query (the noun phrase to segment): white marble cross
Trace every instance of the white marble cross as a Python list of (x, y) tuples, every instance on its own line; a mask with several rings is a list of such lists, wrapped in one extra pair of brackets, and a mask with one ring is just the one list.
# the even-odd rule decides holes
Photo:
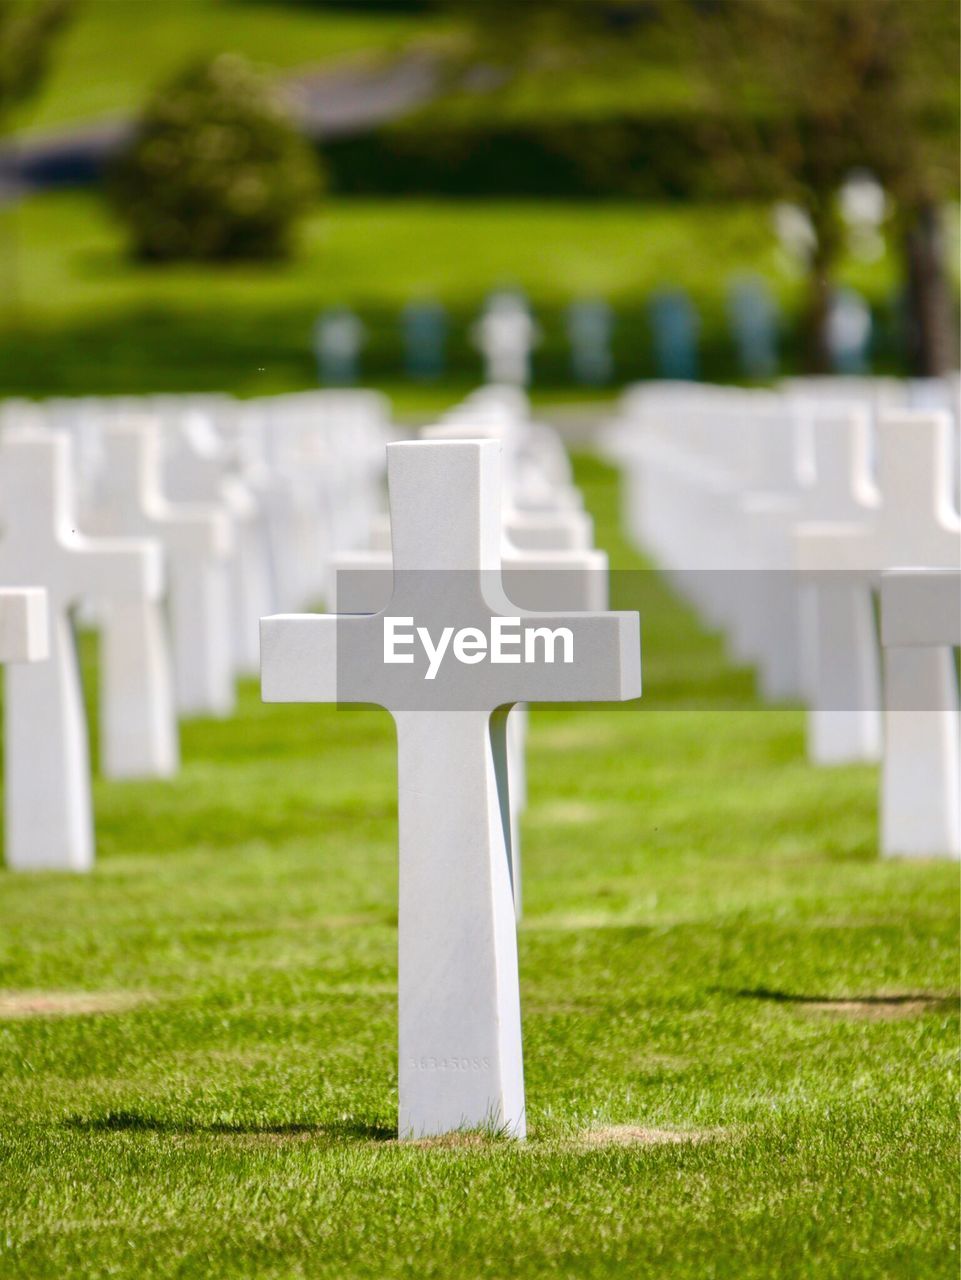
[(803, 540), (800, 568), (811, 572), (844, 571), (873, 572), (896, 567), (953, 567), (961, 558), (961, 521), (953, 505), (951, 422), (946, 415), (923, 411), (905, 411), (883, 415), (877, 423), (877, 484), (881, 502), (859, 522), (812, 526)]
[(793, 572), (793, 528), (797, 513), (798, 483), (795, 423), (780, 400), (767, 406), (760, 400), (754, 412), (745, 411), (738, 427), (745, 456), (744, 475), (747, 488), (738, 496), (738, 529), (744, 573), (735, 574), (739, 608), (734, 628), (742, 649), (757, 663), (759, 684), (764, 696), (772, 701), (795, 699), (802, 695), (803, 683), (799, 637), (800, 601), (797, 578)]
[(510, 292), (504, 291), (492, 296), (473, 330), (474, 343), (484, 356), (486, 379), (489, 383), (523, 387), (530, 381), (530, 364), (531, 354), (539, 339), (539, 329), (522, 298)]
[(422, 429), (420, 438), (431, 440), (456, 439), (491, 439), (501, 441), (504, 477), (502, 508), (506, 535), (511, 545), (519, 551), (586, 551), (593, 547), (593, 520), (582, 508), (582, 496), (572, 483), (551, 484), (540, 466), (531, 467), (523, 455), (522, 439), (530, 434), (531, 426), (514, 420), (506, 413), (495, 415), (484, 411), (482, 401), (474, 412), (454, 413), (443, 423)]
[(0, 665), (11, 663), (44, 661), (49, 655), (48, 636), (48, 604), (46, 592), (40, 588), (0, 588)]
[(256, 675), (259, 670), (259, 617), (273, 606), (264, 505), (240, 473), (239, 462), (208, 413), (195, 408), (175, 417), (165, 435), (166, 453), (163, 470), (163, 490), (172, 503), (217, 513), (220, 521), (229, 523), (229, 543), (224, 570), (228, 579), (229, 614), (222, 623), (229, 649), (228, 656), (237, 675)]
[[(605, 610), (608, 604), (608, 560), (605, 552), (597, 549), (535, 552), (521, 550), (512, 545), (505, 525), (501, 547), (502, 581), (506, 596), (525, 612), (587, 612)], [(332, 613), (373, 614), (385, 610), (390, 601), (393, 584), (392, 562), (389, 544), (385, 549), (344, 552), (331, 558), (328, 608)], [(519, 818), (526, 805), (526, 752), (527, 712), (523, 704), (514, 705), (508, 717), (508, 758), (512, 832), (510, 854), (512, 886), (517, 920), (522, 918), (522, 887)]]
[[(882, 416), (877, 426), (878, 485), (882, 499), (872, 518), (861, 525), (811, 526), (799, 543), (800, 569), (823, 574), (838, 571), (867, 574), (875, 585), (880, 570), (899, 568), (961, 568), (961, 519), (953, 506), (951, 422), (945, 414), (903, 411)], [(901, 688), (916, 689), (915, 707), (886, 722), (885, 749), (913, 759), (913, 767), (905, 777), (898, 801), (889, 791), (888, 802), (916, 812), (919, 796), (911, 789), (923, 782), (931, 796), (944, 793), (941, 781), (955, 764), (942, 727), (942, 717), (921, 708), (934, 705), (946, 712), (957, 705), (958, 691), (951, 649), (932, 646), (892, 650), (885, 663), (885, 682), (892, 675)], [(939, 832), (931, 831), (931, 839), (943, 848), (951, 845), (953, 820), (945, 818)], [(903, 750), (896, 740), (897, 734), (907, 737)]]
[[(93, 527), (101, 534), (152, 536), (160, 541), (166, 555), (176, 710), (183, 715), (212, 714), (226, 717), (232, 711), (235, 699), (228, 588), (228, 559), (232, 546), (232, 528), (228, 515), (213, 503), (168, 502), (161, 489), (160, 441), (155, 421), (144, 418), (110, 425), (103, 433), (104, 466)], [(164, 677), (158, 675), (149, 739), (142, 736), (138, 761), (128, 758), (127, 771), (169, 773), (177, 767), (176, 729), (169, 722), (168, 698), (162, 688)], [(108, 635), (120, 636), (123, 626), (141, 635), (152, 650), (156, 667), (166, 666), (165, 640), (152, 616), (135, 616), (133, 602), (123, 604), (115, 627), (108, 626)]]
[(12, 431), (0, 443), (0, 581), (7, 585), (43, 585), (49, 594), (49, 662), (5, 668), (5, 807), (7, 864), (14, 869), (89, 870), (94, 849), (86, 723), (70, 611), (84, 598), (107, 602), (117, 599), (158, 599), (162, 589), (161, 549), (144, 541), (87, 539), (75, 531), (68, 440), (62, 434)]
[[(493, 405), (503, 411), (499, 414), (486, 411), (481, 396), (474, 399), (475, 412), (453, 413), (442, 424), (422, 429), (422, 440), (492, 439), (499, 442), (502, 478), (502, 581), (507, 597), (526, 612), (599, 611), (608, 607), (608, 561), (605, 553), (591, 547), (536, 551), (517, 546), (511, 538), (517, 527), (518, 508), (508, 499), (517, 486), (512, 472), (520, 468), (520, 438), (527, 426), (508, 405)], [(391, 597), (392, 579), (388, 521), (383, 548), (336, 557), (330, 563), (330, 612), (375, 613), (385, 608)], [(517, 703), (508, 714), (507, 745), (511, 827), (510, 862), (516, 919), (522, 919), (520, 816), (526, 806), (526, 742), (528, 718), (526, 705)], [(538, 464), (538, 477), (543, 483), (540, 489), (542, 530), (549, 530), (552, 517), (560, 517), (558, 543), (565, 544), (564, 529), (581, 530), (586, 537), (593, 535), (589, 516), (577, 509), (581, 498), (567, 473), (554, 486)], [(551, 494), (556, 491), (559, 499), (558, 510), (551, 510)], [(549, 428), (546, 443), (560, 443)], [(557, 456), (549, 456), (557, 476)], [(570, 514), (574, 521), (565, 526), (564, 517)]]
[[(489, 441), (415, 442), (388, 446), (388, 474), (395, 588), (387, 612), (371, 616), (280, 615), (262, 621), (262, 693), (267, 702), (374, 702), (390, 709), (397, 728), (400, 856), (399, 951), (399, 1134), (406, 1138), (490, 1125), (520, 1137), (526, 1132), (515, 924), (509, 872), (509, 801), (506, 762), (506, 711), (517, 701), (628, 700), (640, 695), (639, 623), (636, 613), (526, 614), (508, 601), (500, 586), (501, 535), (499, 446)], [(517, 622), (525, 641), (500, 665), (492, 661), (496, 634)], [(445, 633), (454, 628), (450, 652), (436, 660)], [(410, 632), (411, 645), (393, 643), (398, 627)], [(539, 659), (534, 627), (542, 629)]]
[[(808, 691), (807, 748), (811, 761), (821, 766), (878, 760), (881, 748), (881, 676), (870, 585), (861, 574), (824, 572), (802, 586), (802, 621)], [(874, 519), (881, 497), (870, 476), (871, 422), (867, 406), (815, 404), (805, 407), (799, 425), (804, 438), (806, 462), (799, 494), (799, 521), (795, 528), (796, 547), (803, 558), (803, 545), (810, 536), (820, 540), (830, 530), (857, 529)]]
[[(100, 633), (100, 768), (105, 777), (117, 778), (168, 777), (175, 773), (179, 762), (178, 736), (169, 641), (162, 599), (126, 597), (100, 603), (92, 623)], [(107, 442), (117, 427), (101, 426), (97, 441), (97, 467), (90, 482), (82, 486), (79, 507), (82, 532), (93, 537), (150, 536), (155, 532), (141, 522), (118, 519), (118, 507), (137, 502), (137, 479)]]
[[(886, 856), (941, 857), (961, 858), (961, 725), (957, 697), (943, 704), (945, 684), (939, 677), (945, 664), (919, 672), (913, 659), (917, 650), (961, 648), (961, 569), (909, 569), (883, 572), (881, 588), (881, 627), (885, 675), (884, 747), (881, 784), (881, 850)], [(922, 683), (926, 674), (934, 677), (934, 685)], [(940, 749), (932, 753), (930, 742), (940, 742)]]
[(49, 655), (48, 632), (48, 604), (46, 591), (41, 588), (0, 588), (0, 664), (19, 662), (35, 662), (45, 660)]

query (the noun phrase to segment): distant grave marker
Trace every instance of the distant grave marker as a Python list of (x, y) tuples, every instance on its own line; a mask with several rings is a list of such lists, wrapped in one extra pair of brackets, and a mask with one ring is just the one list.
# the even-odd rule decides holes
[(859, 375), (867, 372), (869, 368), (869, 351), (872, 335), (873, 323), (870, 308), (862, 296), (852, 288), (837, 289), (832, 298), (827, 320), (827, 337), (830, 354), (835, 372), (844, 375)]
[(359, 363), (365, 337), (365, 327), (357, 315), (346, 307), (326, 309), (317, 319), (314, 330), (314, 348), (320, 382), (325, 385), (346, 386), (356, 383), (359, 373)]
[(446, 309), (439, 302), (425, 301), (415, 301), (407, 304), (402, 313), (406, 373), (414, 380), (432, 381), (442, 376), (445, 367), (448, 318)]
[(607, 384), (612, 378), (614, 366), (611, 345), (613, 330), (613, 311), (609, 304), (601, 299), (584, 299), (572, 303), (567, 310), (567, 330), (571, 351), (572, 372), (576, 381), (582, 384), (599, 386)]
[(777, 338), (777, 307), (769, 289), (762, 279), (748, 276), (734, 281), (729, 289), (728, 304), (729, 322), (737, 349), (741, 370), (749, 379), (768, 380), (776, 375), (778, 367)]
[(700, 327), (700, 319), (696, 309), (687, 294), (681, 290), (668, 290), (656, 294), (649, 303), (649, 311), (653, 332), (654, 352), (658, 377), (666, 380), (681, 381), (695, 381), (699, 375), (698, 343)]
[(473, 330), (474, 341), (484, 357), (485, 365), (485, 378), (488, 383), (522, 387), (527, 386), (531, 379), (531, 354), (539, 339), (539, 330), (522, 295), (511, 291), (502, 291), (492, 295)]

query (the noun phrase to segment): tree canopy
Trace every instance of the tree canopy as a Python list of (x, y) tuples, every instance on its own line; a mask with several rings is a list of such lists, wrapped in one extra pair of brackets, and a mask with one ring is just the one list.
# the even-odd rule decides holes
[(0, 0), (0, 124), (12, 108), (35, 90), (46, 70), (53, 42), (75, 7), (75, 0)]
[[(473, 35), (471, 56), (508, 69), (513, 76), (547, 67), (556, 78), (592, 67), (601, 76), (667, 56), (692, 85), (703, 108), (703, 128), (710, 132), (710, 161), (728, 189), (794, 201), (807, 212), (817, 238), (811, 268), (811, 365), (825, 365), (824, 328), (831, 273), (842, 239), (837, 190), (853, 169), (870, 170), (892, 196), (896, 227), (905, 244), (909, 292), (918, 285), (919, 296), (908, 303), (931, 313), (923, 325), (942, 331), (931, 338), (940, 353), (930, 358), (921, 354), (915, 364), (936, 366), (955, 359), (945, 336), (946, 288), (936, 249), (938, 202), (958, 191), (959, 93), (957, 70), (961, 40), (957, 0), (526, 0), (519, 6), (507, 0), (439, 0)], [(931, 290), (944, 296), (931, 308)]]

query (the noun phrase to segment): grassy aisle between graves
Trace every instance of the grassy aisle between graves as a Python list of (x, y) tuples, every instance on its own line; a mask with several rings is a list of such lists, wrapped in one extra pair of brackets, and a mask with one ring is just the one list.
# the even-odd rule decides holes
[[(957, 869), (941, 864), (880, 863), (876, 856), (876, 775), (870, 768), (817, 772), (805, 764), (800, 713), (757, 709), (748, 677), (725, 666), (718, 645), (646, 575), (615, 580), (618, 605), (643, 595), (647, 694), (644, 708), (535, 708), (532, 718), (529, 807), (523, 828), (527, 907), (519, 943), (531, 1139), (524, 1145), (479, 1137), (399, 1146), (395, 1140), (395, 764), (390, 722), (378, 711), (260, 705), (255, 685), (245, 685), (236, 720), (185, 726), (183, 774), (172, 784), (96, 784), (100, 857), (92, 877), (3, 875), (0, 1030), (0, 1275), (276, 1277), (509, 1276), (919, 1277), (956, 1275)], [(616, 533), (615, 479), (600, 463), (582, 462), (579, 474), (617, 568), (638, 568)]]

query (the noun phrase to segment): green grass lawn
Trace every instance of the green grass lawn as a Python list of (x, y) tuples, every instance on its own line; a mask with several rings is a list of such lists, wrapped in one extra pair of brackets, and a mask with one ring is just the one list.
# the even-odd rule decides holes
[[(396, 886), (395, 755), (389, 719), (374, 710), (262, 705), (248, 683), (233, 721), (185, 724), (183, 773), (173, 783), (96, 783), (100, 859), (93, 876), (3, 876), (0, 909), (0, 1275), (30, 1277), (510, 1277), (953, 1277), (957, 1275), (957, 867), (877, 860), (875, 769), (814, 770), (805, 762), (800, 712), (759, 708), (750, 682), (648, 573), (615, 576), (615, 604), (643, 607), (646, 695), (635, 708), (534, 708), (530, 745), (530, 804), (524, 823), (526, 917), (519, 935), (530, 1139), (396, 1144)], [(585, 460), (578, 472), (617, 570), (640, 568), (618, 538), (613, 473)]]
[[(618, 382), (655, 372), (645, 303), (651, 291), (670, 285), (688, 289), (702, 313), (702, 361), (705, 377), (730, 378), (738, 373), (725, 313), (725, 292), (731, 275), (752, 270), (765, 276), (779, 295), (788, 330), (795, 321), (803, 284), (780, 264), (767, 208), (750, 205), (331, 200), (304, 225), (300, 255), (286, 265), (160, 268), (133, 264), (125, 255), (122, 235), (95, 193), (36, 197), (0, 215), (0, 394), (67, 394), (178, 389), (215, 389), (254, 394), (312, 385), (316, 375), (311, 350), (312, 324), (321, 306), (346, 303), (358, 309), (369, 331), (362, 373), (366, 382), (390, 386), (402, 376), (400, 309), (413, 297), (435, 297), (449, 305), (452, 317), (448, 396), (480, 377), (480, 359), (470, 344), (469, 329), (489, 290), (509, 282), (523, 287), (533, 300), (544, 335), (534, 361), (537, 386), (567, 387), (571, 378), (563, 308), (576, 296), (604, 295), (619, 309), (615, 348)], [(896, 263), (889, 255), (871, 267), (849, 262), (843, 278), (864, 290), (882, 312), (895, 287)], [(795, 341), (786, 335), (786, 366), (796, 363)]]
[(106, 116), (134, 112), (157, 86), (194, 60), (228, 51), (244, 54), (268, 70), (299, 68), (356, 53), (383, 54), (425, 30), (425, 21), (410, 14), (313, 7), (279, 0), (80, 0), (76, 16), (53, 49), (50, 72), (37, 95), (21, 107), (11, 124), (23, 132), (46, 131)]

